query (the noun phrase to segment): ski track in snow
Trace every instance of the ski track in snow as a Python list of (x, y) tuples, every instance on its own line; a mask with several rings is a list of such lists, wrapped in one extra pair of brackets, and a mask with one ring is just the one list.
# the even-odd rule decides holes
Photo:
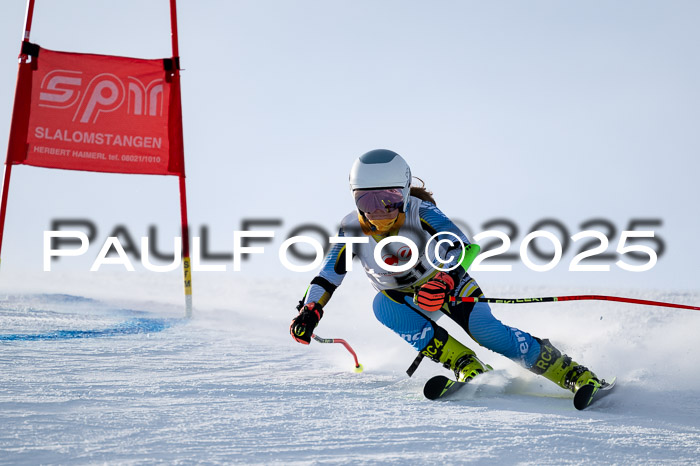
[[(524, 316), (509, 310), (493, 312), (503, 320), (533, 332), (557, 341), (576, 341), (562, 348), (604, 375), (618, 375), (616, 390), (586, 411), (575, 411), (569, 394), (490, 351), (476, 351), (496, 368), (447, 401), (429, 402), (422, 397), (422, 385), (428, 377), (444, 370), (425, 360), (411, 380), (404, 373), (414, 354), (376, 322), (367, 321), (367, 330), (327, 316), (317, 330), (324, 336), (345, 338), (353, 345), (366, 370), (361, 374), (352, 373), (352, 358), (340, 345), (297, 345), (288, 338), (289, 310), (258, 315), (242, 309), (200, 312), (192, 320), (179, 319), (177, 306), (157, 305), (128, 306), (73, 295), (10, 295), (0, 300), (0, 464), (92, 463), (151, 464), (155, 463), (336, 464), (450, 464), (469, 463), (574, 464), (593, 461), (608, 463), (698, 463), (700, 459), (700, 395), (695, 338), (700, 324), (700, 314), (631, 306), (571, 304), (564, 313), (552, 307)], [(647, 298), (691, 303), (698, 302), (698, 295), (674, 294)], [(296, 294), (281, 297), (294, 304)]]

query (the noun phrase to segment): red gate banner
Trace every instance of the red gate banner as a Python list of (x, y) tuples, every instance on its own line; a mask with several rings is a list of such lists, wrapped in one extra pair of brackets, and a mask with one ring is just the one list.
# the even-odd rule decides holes
[(33, 46), (32, 61), (20, 66), (7, 163), (62, 169), (118, 173), (173, 175), (184, 175), (183, 149), (180, 142), (181, 120), (180, 90), (178, 76), (165, 68), (172, 60), (149, 60), (99, 55), (58, 52)]

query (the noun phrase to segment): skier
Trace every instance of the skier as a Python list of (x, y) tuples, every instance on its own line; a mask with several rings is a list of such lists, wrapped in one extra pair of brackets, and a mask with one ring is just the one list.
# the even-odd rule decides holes
[[(487, 303), (448, 302), (450, 297), (483, 297), (482, 289), (466, 271), (475, 256), (464, 255), (461, 263), (460, 245), (448, 247), (446, 241), (440, 244), (440, 257), (429, 257), (423, 247), (417, 248), (420, 256), (414, 266), (404, 272), (390, 272), (379, 266), (375, 259), (374, 248), (381, 239), (393, 236), (408, 238), (418, 245), (425, 245), (429, 238), (437, 234), (438, 241), (452, 233), (466, 245), (470, 244), (465, 235), (437, 208), (431, 192), (422, 187), (411, 186), (412, 178), (410, 167), (400, 155), (389, 150), (380, 149), (368, 152), (355, 161), (350, 173), (350, 186), (357, 209), (342, 220), (338, 236), (368, 236), (368, 243), (352, 244), (353, 254), (358, 256), (371, 283), (378, 292), (372, 305), (377, 319), (413, 346), (420, 353), (409, 370), (410, 376), (424, 356), (454, 371), (458, 381), (467, 381), (492, 368), (478, 359), (474, 352), (436, 323), (439, 317), (446, 315), (463, 328), (474, 341), (519, 363), (528, 369), (575, 393), (582, 386), (589, 384), (599, 388), (602, 384), (595, 374), (555, 348), (549, 341), (505, 325), (494, 317)], [(324, 313), (324, 308), (346, 274), (347, 244), (334, 244), (326, 256), (319, 273), (311, 282), (297, 308), (299, 312), (291, 323), (290, 333), (298, 343), (309, 344), (314, 330)], [(399, 265), (410, 260), (407, 246), (399, 241), (383, 246), (382, 257), (386, 264)]]

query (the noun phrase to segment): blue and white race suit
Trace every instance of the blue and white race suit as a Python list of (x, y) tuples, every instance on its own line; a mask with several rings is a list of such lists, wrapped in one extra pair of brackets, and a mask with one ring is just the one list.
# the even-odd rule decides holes
[[(465, 303), (445, 304), (441, 311), (427, 313), (413, 303), (413, 294), (416, 289), (435, 275), (440, 268), (449, 268), (459, 261), (461, 247), (457, 242), (455, 236), (466, 245), (470, 244), (468, 239), (460, 229), (432, 203), (411, 196), (403, 223), (395, 235), (409, 239), (417, 245), (418, 260), (412, 268), (404, 272), (390, 272), (379, 266), (373, 251), (382, 237), (369, 235), (369, 243), (351, 244), (353, 256), (358, 257), (371, 283), (378, 292), (373, 302), (373, 310), (378, 320), (393, 331), (419, 351), (425, 348), (433, 338), (437, 325), (435, 321), (446, 314), (463, 328), (478, 344), (518, 362), (528, 368), (534, 364), (540, 352), (539, 342), (528, 333), (505, 325), (493, 316), (487, 303)], [(316, 302), (325, 306), (335, 290), (341, 284), (346, 273), (346, 256), (349, 244), (334, 244), (326, 256), (319, 274), (313, 280), (304, 298), (303, 303)], [(410, 248), (403, 242), (393, 242), (381, 249), (381, 259), (388, 265), (403, 265), (413, 257)], [(457, 284), (453, 296), (478, 297), (484, 296), (476, 281), (465, 272)], [(359, 218), (356, 212), (352, 212), (342, 220), (338, 237), (363, 236)], [(437, 235), (431, 244), (442, 239), (450, 239), (456, 248), (443, 241), (438, 254), (442, 260), (453, 259), (442, 265), (437, 257), (430, 257), (432, 246), (426, 251), (425, 245), (433, 235)]]

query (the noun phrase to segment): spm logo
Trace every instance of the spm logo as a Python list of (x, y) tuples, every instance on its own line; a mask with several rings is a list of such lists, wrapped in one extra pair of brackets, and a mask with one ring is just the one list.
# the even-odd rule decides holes
[(411, 250), (409, 246), (403, 246), (394, 254), (387, 253), (382, 256), (382, 260), (388, 265), (392, 266), (396, 266), (401, 265), (407, 263), (411, 259), (412, 255)]
[(412, 255), (411, 247), (407, 246), (403, 246), (398, 250), (397, 255), (400, 262), (407, 262), (411, 259)]
[(87, 82), (83, 72), (67, 70), (54, 70), (46, 74), (42, 81), (39, 96), (39, 105), (43, 107), (62, 109), (69, 109), (77, 106), (72, 121), (83, 123), (95, 123), (101, 114), (115, 111), (123, 107), (126, 100), (126, 114), (138, 116), (154, 116), (159, 117), (163, 115), (164, 99), (164, 79), (156, 79), (146, 83), (133, 76), (128, 76), (126, 84), (116, 75), (109, 73), (102, 73), (95, 76)]
[(390, 254), (383, 254), (382, 258), (385, 264), (393, 266), (398, 265), (398, 258), (396, 255)]

